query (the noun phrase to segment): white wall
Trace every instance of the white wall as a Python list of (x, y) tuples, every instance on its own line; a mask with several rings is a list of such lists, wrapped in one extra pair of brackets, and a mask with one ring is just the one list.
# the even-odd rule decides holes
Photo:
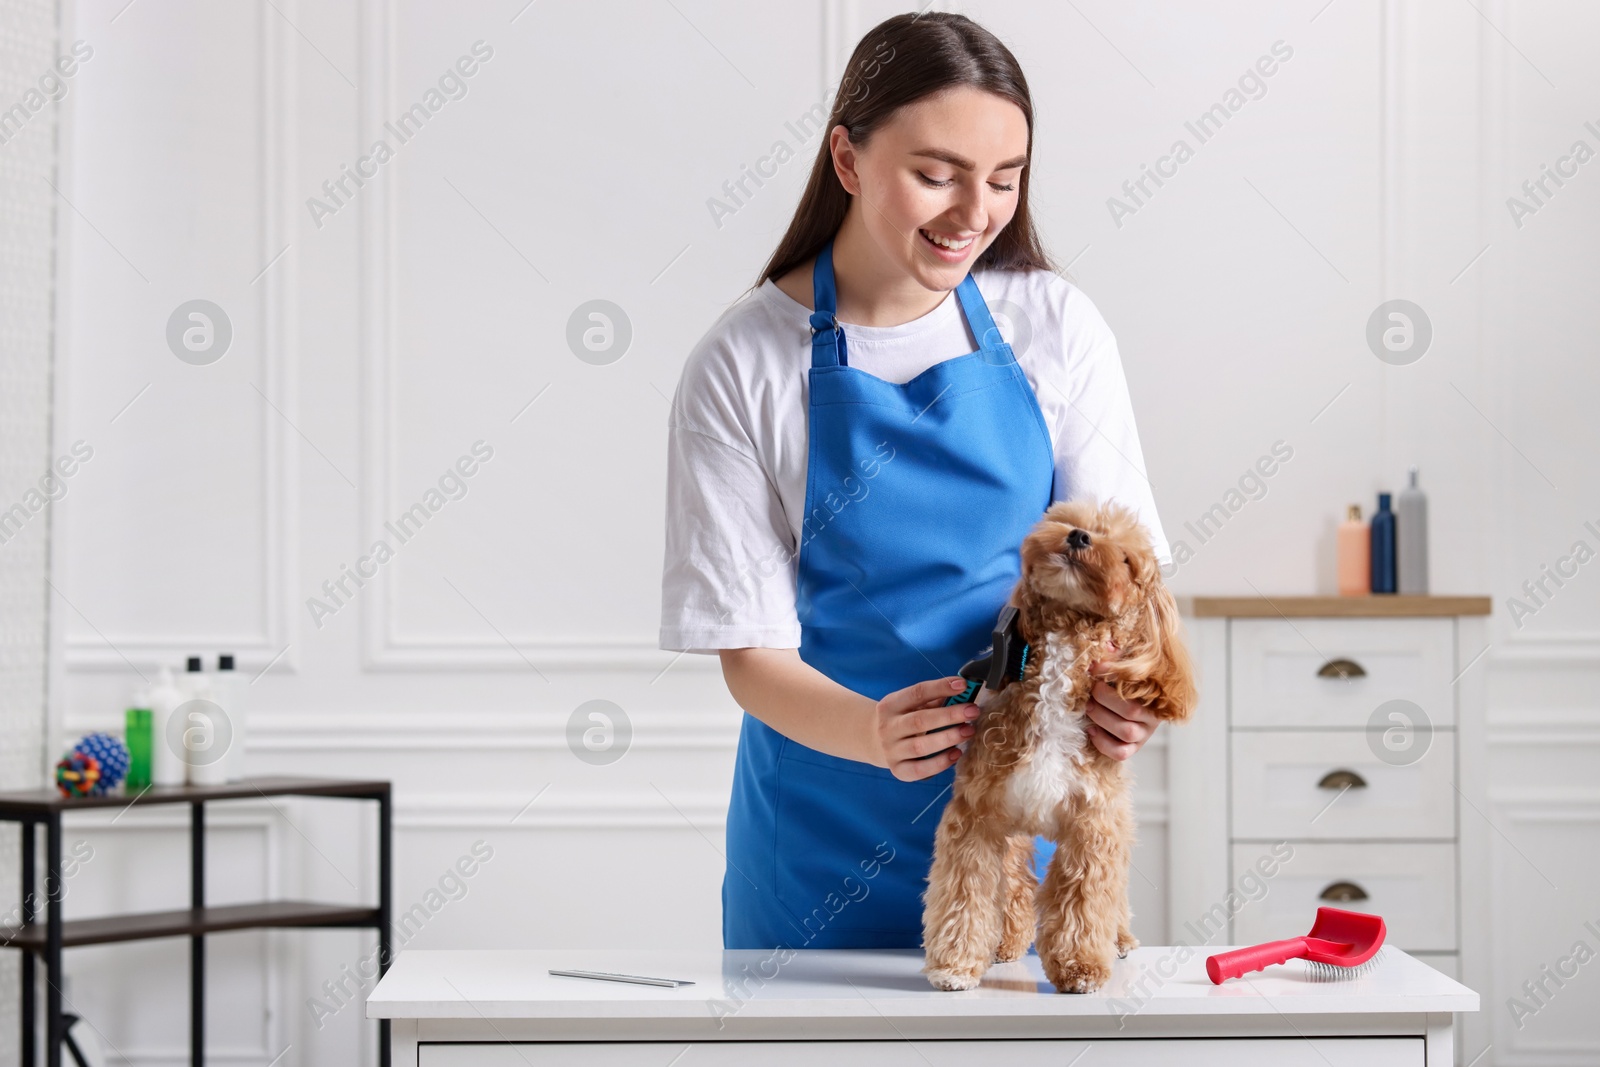
[[(684, 354), (721, 309), (751, 283), (791, 212), (815, 146), (785, 128), (824, 97), (856, 38), (896, 6), (848, 0), (772, 5), (679, 0), (672, 4), (199, 3), (70, 3), (63, 36), (95, 47), (65, 102), (63, 243), (57, 445), (86, 439), (96, 450), (58, 506), (55, 580), (76, 607), (56, 654), (56, 740), (117, 722), (135, 672), (197, 651), (236, 650), (249, 686), (249, 771), (388, 776), (397, 796), (396, 906), (407, 908), (480, 838), (495, 856), (412, 942), (418, 946), (702, 944), (719, 937), (720, 836), (738, 715), (710, 661), (656, 651), (665, 414)], [(1518, 230), (1503, 201), (1600, 119), (1592, 46), (1600, 17), (1589, 5), (1387, 0), (1112, 4), (974, 4), (963, 8), (1008, 40), (1036, 94), (1035, 204), (1048, 244), (1117, 330), (1167, 535), (1176, 539), (1281, 438), (1295, 455), (1175, 577), (1179, 593), (1289, 593), (1331, 589), (1331, 524), (1417, 463), (1432, 497), (1435, 591), (1496, 594), (1493, 645), (1477, 666), (1491, 687), (1495, 909), (1495, 1048), (1481, 1064), (1592, 1062), (1600, 975), (1586, 971), (1518, 1031), (1503, 998), (1569, 949), (1599, 898), (1600, 792), (1595, 789), (1600, 582), (1587, 567), (1519, 629), (1504, 601), (1596, 524), (1593, 323), (1600, 171), (1589, 165)], [(212, 1026), (219, 1062), (347, 1064), (372, 1055), (371, 1029), (351, 1007), (317, 1029), (306, 998), (370, 948), (370, 934), (294, 932), (215, 939)], [(213, 831), (213, 899), (373, 897), (371, 817), (321, 802), (243, 805)], [(74, 953), (72, 997), (79, 1010), (133, 1063), (179, 1063), (185, 1032), (184, 946), (176, 942)], [(69, 915), (181, 905), (185, 894), (181, 827), (152, 811), (80, 824), (98, 857), (79, 877)], [(318, 627), (305, 604), (479, 439), (495, 456), (358, 595)], [(315, 222), (305, 203), (480, 39), (494, 56), (348, 203)], [(1164, 940), (1164, 745), (1138, 756), (1142, 832), (1133, 892), (1141, 937)], [(1389, 297), (1414, 299), (1433, 319), (1434, 347), (1413, 366), (1385, 366), (1364, 345), (1367, 315)], [(594, 768), (567, 751), (567, 716), (590, 698), (617, 702), (636, 730), (624, 760)], [(580, 362), (564, 342), (568, 315), (596, 297), (620, 304), (634, 328), (627, 355), (606, 367)], [(210, 367), (180, 363), (163, 339), (173, 309), (201, 297), (226, 309), (233, 347)], [(1207, 144), (1184, 129), (1279, 40), (1294, 53)], [(780, 138), (801, 154), (718, 228), (706, 202)], [(1195, 157), (1118, 227), (1105, 203), (1182, 137)]]
[[(52, 610), (61, 610), (47, 587), (51, 520), (45, 500), (52, 488), (51, 417), (52, 266), (56, 201), (49, 183), (56, 180), (56, 126), (54, 110), (46, 103), (56, 50), (56, 12), (49, 0), (3, 0), (0, 4), (0, 164), (0, 408), (0, 789), (36, 788), (42, 784), (49, 624)], [(18, 878), (19, 832), (8, 823), (0, 834), (0, 885), (15, 887)], [(17, 954), (7, 951), (0, 960), (0, 1005), (15, 1005), (20, 987)], [(16, 1050), (15, 1009), (0, 1012), (0, 1049)], [(18, 897), (9, 891), (0, 896), (8, 919)]]

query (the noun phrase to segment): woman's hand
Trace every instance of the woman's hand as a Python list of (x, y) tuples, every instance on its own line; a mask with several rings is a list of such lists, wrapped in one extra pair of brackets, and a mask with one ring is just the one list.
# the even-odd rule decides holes
[[(1129, 758), (1152, 736), (1158, 724), (1156, 716), (1145, 706), (1122, 698), (1107, 681), (1097, 680), (1093, 687), (1087, 711), (1088, 722), (1085, 727), (1087, 735), (1096, 748), (1107, 757), (1121, 761)], [(1090, 672), (1098, 679), (1110, 677), (1114, 670), (1114, 662), (1098, 661), (1091, 665)]]
[(877, 702), (875, 731), (880, 757), (878, 765), (886, 767), (900, 780), (917, 781), (947, 770), (959, 757), (961, 752), (955, 746), (975, 734), (973, 722), (982, 710), (974, 703), (945, 706), (945, 701), (964, 690), (966, 683), (960, 676), (924, 681), (889, 694)]

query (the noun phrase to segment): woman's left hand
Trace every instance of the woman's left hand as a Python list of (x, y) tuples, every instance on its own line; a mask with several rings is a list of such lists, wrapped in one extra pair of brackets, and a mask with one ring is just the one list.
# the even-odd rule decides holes
[(1096, 748), (1107, 757), (1120, 761), (1128, 759), (1152, 736), (1158, 724), (1156, 716), (1145, 706), (1122, 698), (1103, 678), (1109, 677), (1115, 664), (1105, 661), (1098, 661), (1091, 665), (1090, 671), (1097, 679), (1093, 687), (1087, 713), (1089, 720), (1085, 727), (1087, 735)]

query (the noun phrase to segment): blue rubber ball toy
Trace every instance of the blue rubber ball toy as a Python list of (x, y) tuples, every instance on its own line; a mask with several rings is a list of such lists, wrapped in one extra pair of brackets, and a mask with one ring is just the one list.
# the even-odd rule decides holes
[(89, 795), (102, 795), (110, 791), (122, 782), (128, 770), (130, 759), (128, 749), (120, 739), (102, 732), (97, 732), (84, 736), (73, 749), (74, 753), (91, 756), (99, 763), (100, 776)]

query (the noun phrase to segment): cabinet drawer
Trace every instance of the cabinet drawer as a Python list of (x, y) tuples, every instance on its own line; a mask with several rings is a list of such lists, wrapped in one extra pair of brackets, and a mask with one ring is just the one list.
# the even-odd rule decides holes
[(1453, 676), (1454, 622), (1446, 618), (1376, 618), (1346, 619), (1308, 618), (1300, 619), (1236, 619), (1231, 621), (1231, 721), (1234, 726), (1285, 727), (1366, 727), (1378, 706), (1400, 698), (1417, 704), (1434, 727), (1454, 725)]
[(1328, 731), (1236, 732), (1232, 735), (1233, 837), (1278, 840), (1374, 838), (1454, 838), (1455, 830), (1453, 774), (1455, 735), (1453, 730), (1433, 731), (1422, 759), (1401, 767), (1379, 758), (1371, 746), (1382, 741), (1363, 731)]
[[(770, 1042), (504, 1043), (425, 1043), (420, 1046), (419, 1067), (562, 1067), (577, 1063), (608, 1067), (746, 1067), (759, 1064), (810, 1067), (822, 1062), (834, 1067), (965, 1067), (984, 1062), (1004, 1063), (1011, 1067), (1060, 1067), (1084, 1058), (1105, 1067), (1233, 1067), (1248, 1064), (1269, 1064), (1280, 1067), (1425, 1067), (1424, 1042), (1419, 1038), (1206, 1038), (1151, 1040), (1123, 1039), (1094, 1041), (966, 1040)], [(818, 1019), (818, 1033), (826, 1033), (826, 1019)]]
[[(1305, 935), (1320, 905), (1383, 915), (1389, 942), (1408, 952), (1456, 952), (1456, 852), (1454, 844), (1424, 843), (1382, 843), (1362, 844), (1296, 843), (1293, 854), (1267, 883), (1265, 895), (1244, 905), (1234, 917), (1232, 941), (1244, 945)], [(1233, 845), (1233, 869), (1235, 879), (1258, 860), (1263, 846), (1257, 844)], [(1367, 899), (1338, 899), (1338, 893), (1321, 896), (1333, 886), (1355, 886)]]

